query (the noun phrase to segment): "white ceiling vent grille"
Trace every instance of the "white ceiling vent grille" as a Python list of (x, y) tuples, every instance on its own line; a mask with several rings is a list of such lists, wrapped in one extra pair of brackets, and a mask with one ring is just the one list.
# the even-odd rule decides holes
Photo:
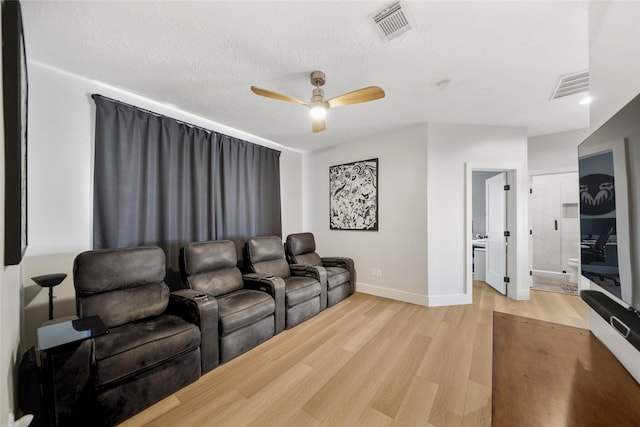
[(566, 96), (589, 91), (589, 71), (580, 71), (582, 72), (573, 73), (565, 76), (561, 76), (551, 97), (551, 99), (555, 99)]
[(395, 38), (411, 29), (411, 19), (407, 12), (406, 7), (400, 2), (395, 2), (369, 16), (373, 21), (376, 27), (385, 41)]

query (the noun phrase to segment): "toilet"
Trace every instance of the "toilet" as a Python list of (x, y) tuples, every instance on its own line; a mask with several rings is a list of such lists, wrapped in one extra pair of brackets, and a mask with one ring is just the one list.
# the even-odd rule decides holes
[(571, 275), (568, 282), (577, 284), (578, 282), (579, 277), (580, 261), (578, 258), (569, 258), (567, 264), (568, 266), (568, 270)]

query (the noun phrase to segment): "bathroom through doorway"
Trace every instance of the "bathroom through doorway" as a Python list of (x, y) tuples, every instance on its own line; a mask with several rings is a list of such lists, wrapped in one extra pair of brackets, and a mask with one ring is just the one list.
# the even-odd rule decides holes
[(532, 289), (547, 290), (575, 294), (578, 290), (577, 282), (580, 252), (579, 191), (578, 172), (567, 172), (536, 175), (531, 175), (530, 208), (530, 223), (532, 235)]

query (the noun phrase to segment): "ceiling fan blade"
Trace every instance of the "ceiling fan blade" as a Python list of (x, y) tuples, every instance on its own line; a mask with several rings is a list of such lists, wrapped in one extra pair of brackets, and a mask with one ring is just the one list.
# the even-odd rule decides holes
[(324, 118), (319, 118), (321, 119), (313, 119), (312, 124), (312, 129), (314, 133), (317, 133), (326, 130), (326, 123)]
[(251, 90), (256, 94), (262, 96), (278, 100), (294, 103), (302, 105), (306, 105), (306, 103), (297, 99), (284, 95), (271, 91), (263, 89), (253, 86), (251, 86)]
[(385, 94), (384, 90), (376, 86), (371, 86), (340, 95), (329, 100), (328, 102), (331, 108), (347, 105), (361, 103), (383, 98)]

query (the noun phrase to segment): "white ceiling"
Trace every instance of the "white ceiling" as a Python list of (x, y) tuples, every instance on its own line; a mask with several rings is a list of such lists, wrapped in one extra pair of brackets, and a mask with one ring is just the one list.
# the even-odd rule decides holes
[[(588, 127), (588, 106), (578, 105), (584, 94), (549, 100), (559, 76), (588, 68), (588, 2), (567, 1), (467, 2), (410, 1), (404, 3), (415, 24), (411, 30), (391, 41), (383, 42), (368, 16), (391, 1), (202, 1), (198, 2), (122, 1), (88, 2), (22, 0), (22, 6), (28, 59), (100, 81), (298, 150), (313, 150), (424, 122), (439, 122), (526, 127), (530, 136)], [(308, 74), (315, 69), (326, 72), (325, 96), (329, 98), (366, 86), (377, 85), (386, 91), (385, 99), (329, 110), (326, 131), (313, 135), (306, 107), (256, 96), (248, 88), (253, 85), (308, 101), (312, 90)], [(436, 84), (445, 78), (452, 81), (446, 90), (439, 89)]]

